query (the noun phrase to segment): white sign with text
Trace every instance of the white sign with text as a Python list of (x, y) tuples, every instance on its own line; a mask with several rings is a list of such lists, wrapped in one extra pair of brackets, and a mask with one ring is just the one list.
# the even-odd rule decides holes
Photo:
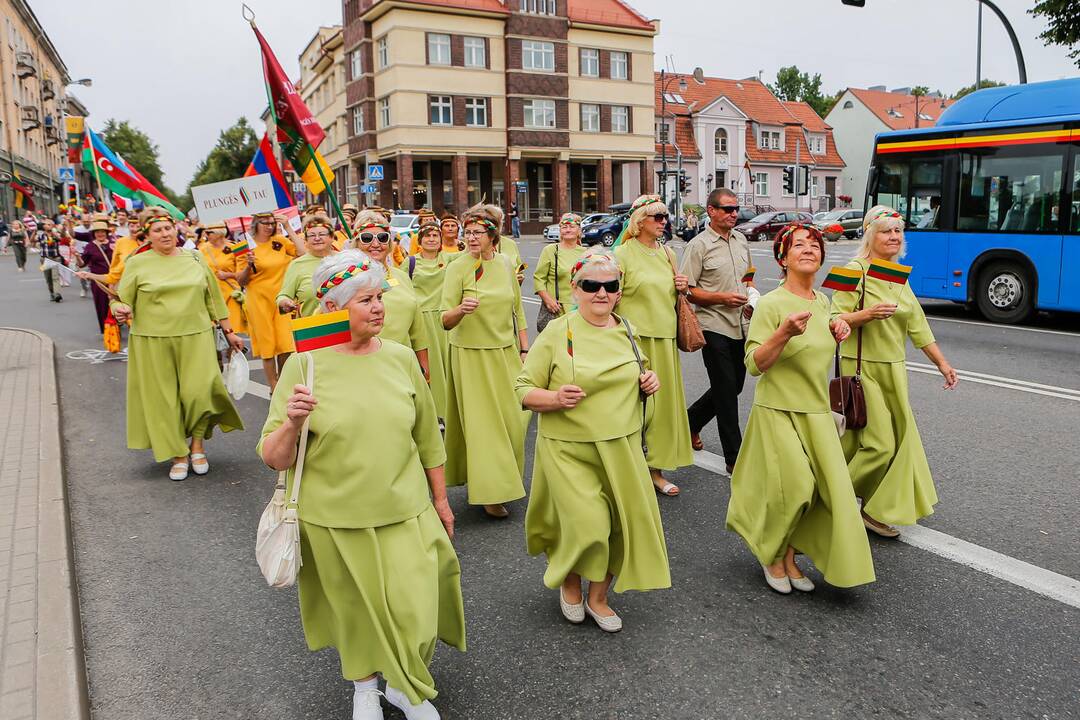
[(193, 186), (191, 190), (195, 209), (202, 223), (207, 224), (220, 222), (233, 218), (252, 215), (256, 213), (271, 212), (278, 208), (270, 174), (260, 174), (198, 186)]

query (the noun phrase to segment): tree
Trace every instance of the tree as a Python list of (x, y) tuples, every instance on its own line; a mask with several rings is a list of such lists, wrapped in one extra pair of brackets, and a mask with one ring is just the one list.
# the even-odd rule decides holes
[(159, 162), (159, 151), (148, 135), (125, 120), (108, 119), (101, 134), (106, 144), (126, 161), (131, 163), (146, 179), (172, 202), (176, 205), (177, 195), (163, 182), (163, 174)]
[[(952, 100), (957, 100), (977, 90), (973, 84), (961, 88), (952, 95)], [(979, 81), (979, 89), (982, 89), (992, 87), (1000, 87), (1005, 85), (1005, 83), (987, 79)]]
[(254, 131), (243, 116), (234, 125), (220, 132), (217, 142), (205, 159), (201, 161), (196, 168), (195, 173), (182, 200), (184, 210), (193, 206), (190, 187), (241, 177), (249, 165), (257, 149), (259, 141)]
[(928, 96), (930, 92), (929, 87), (920, 85), (913, 88), (910, 92), (911, 96), (923, 97)]
[(1068, 56), (1080, 67), (1080, 12), (1080, 5), (1074, 0), (1042, 0), (1028, 11), (1031, 15), (1044, 17), (1048, 23), (1047, 29), (1040, 34), (1039, 38), (1044, 40), (1045, 45), (1053, 44), (1062, 46), (1070, 49)]
[(781, 68), (777, 71), (775, 84), (768, 84), (769, 88), (778, 99), (786, 101), (802, 101), (810, 105), (819, 116), (824, 117), (839, 98), (839, 94), (833, 95), (824, 95), (821, 90), (821, 75), (816, 73), (812, 77), (807, 73), (799, 71), (798, 67), (793, 65)]

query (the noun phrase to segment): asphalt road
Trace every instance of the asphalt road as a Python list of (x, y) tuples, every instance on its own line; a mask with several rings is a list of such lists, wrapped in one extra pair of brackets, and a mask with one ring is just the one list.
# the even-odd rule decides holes
[[(788, 716), (822, 718), (1080, 718), (1080, 609), (908, 544), (872, 539), (878, 581), (867, 587), (843, 591), (820, 584), (814, 594), (783, 597), (768, 592), (753, 558), (723, 524), (728, 495), (727, 479), (696, 465), (671, 475), (684, 491), (679, 498), (660, 500), (675, 584), (671, 590), (613, 596), (626, 630), (608, 637), (592, 625), (570, 626), (559, 617), (556, 594), (542, 587), (543, 560), (525, 555), (522, 526), (525, 502), (515, 503), (509, 522), (491, 522), (466, 505), (464, 491), (453, 489), (469, 636), (467, 654), (440, 647), (432, 666), (444, 718), (749, 718)], [(16, 275), (10, 256), (0, 258), (0, 325), (31, 327), (48, 333), (57, 343), (63, 431), (92, 708), (98, 720), (170, 718), (349, 718), (351, 695), (333, 652), (309, 653), (304, 645), (294, 591), (267, 589), (253, 560), (254, 531), (273, 479), (253, 451), (268, 403), (251, 394), (238, 404), (248, 428), (210, 441), (211, 475), (173, 484), (148, 454), (124, 449), (124, 362), (95, 363), (81, 351), (101, 348), (90, 302), (68, 287), (61, 305), (50, 304), (38, 272)], [(944, 392), (933, 374), (911, 373), (911, 397), (942, 501), (924, 526), (1069, 578), (1080, 578), (1075, 519), (1080, 513), (1080, 479), (1074, 455), (1080, 403), (1059, 388), (1079, 390), (1080, 322), (1076, 316), (1040, 317), (1030, 329), (987, 327), (959, 307), (927, 305), (938, 340), (956, 368), (998, 378)], [(707, 385), (699, 357), (685, 356), (686, 396), (695, 398)], [(774, 288), (776, 275), (767, 247), (753, 247), (762, 291)], [(855, 246), (830, 246), (828, 262), (844, 262)], [(532, 266), (542, 245), (526, 240), (522, 252)], [(716, 433), (705, 431), (706, 450), (720, 452)], [(752, 378), (741, 402), (744, 422), (752, 397)]]

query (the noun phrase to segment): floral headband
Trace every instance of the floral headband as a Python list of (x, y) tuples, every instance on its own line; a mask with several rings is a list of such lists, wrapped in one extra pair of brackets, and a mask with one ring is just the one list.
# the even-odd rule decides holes
[(582, 218), (578, 215), (574, 213), (566, 213), (561, 216), (559, 223), (561, 225), (567, 225), (580, 226), (582, 223)]
[(339, 285), (346, 280), (371, 269), (371, 264), (366, 261), (358, 265), (354, 264), (332, 275), (324, 281), (315, 293), (316, 298), (320, 300), (331, 290)]
[(385, 231), (388, 231), (390, 227), (388, 223), (376, 223), (371, 222), (360, 225), (353, 228), (354, 232), (360, 233), (373, 228), (378, 228)]
[(420, 225), (418, 232), (419, 235), (423, 235), (430, 231), (441, 232), (441, 225), (434, 220), (427, 220)]
[(869, 227), (869, 225), (878, 220), (887, 218), (898, 219), (902, 219), (902, 216), (896, 211), (890, 208), (881, 208), (869, 214), (864, 220), (864, 227)]
[(465, 224), (472, 223), (478, 223), (485, 227), (488, 231), (497, 233), (498, 229), (495, 223), (488, 219), (480, 216), (472, 215), (474, 216), (467, 216), (464, 220)]
[(630, 211), (632, 213), (642, 208), (654, 203), (662, 203), (663, 201), (659, 195), (643, 195), (636, 200), (631, 206)]
[(305, 235), (311, 228), (321, 227), (326, 228), (332, 236), (334, 233), (334, 229), (332, 225), (328, 223), (321, 221), (317, 221), (315, 222), (311, 222), (306, 225), (304, 229)]
[(623, 273), (621, 268), (612, 254), (601, 252), (597, 252), (582, 257), (572, 266), (570, 278), (572, 284), (581, 270), (587, 265), (603, 264), (609, 266), (613, 266), (621, 278)]
[(800, 230), (804, 230), (808, 231), (811, 237), (819, 243), (824, 251), (823, 237), (820, 230), (816, 226), (800, 223), (791, 223), (783, 228), (779, 233), (774, 243), (773, 251), (776, 262), (783, 267), (783, 258), (787, 253), (789, 249), (795, 233)]

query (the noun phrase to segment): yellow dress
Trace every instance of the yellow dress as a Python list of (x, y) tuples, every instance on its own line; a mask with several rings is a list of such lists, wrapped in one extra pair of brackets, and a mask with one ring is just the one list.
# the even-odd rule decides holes
[[(218, 284), (228, 309), (230, 323), (233, 330), (238, 333), (247, 333), (246, 321), (242, 302), (235, 295), (243, 296), (239, 283), (235, 278), (224, 280), (218, 278)], [(223, 272), (239, 274), (237, 258), (233, 254), (224, 252), (224, 246), (220, 249), (215, 247), (209, 242), (203, 242), (199, 248), (214, 273)]]
[(141, 242), (130, 236), (124, 236), (117, 239), (110, 264), (109, 271), (105, 279), (104, 284), (111, 285), (117, 284), (121, 279), (125, 266), (126, 259), (140, 246)]
[(289, 316), (278, 313), (276, 301), (288, 264), (298, 255), (294, 243), (284, 236), (276, 235), (263, 243), (257, 243), (253, 252), (256, 271), (250, 276), (246, 289), (247, 300), (245, 306), (254, 355), (263, 359), (270, 359), (282, 354), (294, 352)]

